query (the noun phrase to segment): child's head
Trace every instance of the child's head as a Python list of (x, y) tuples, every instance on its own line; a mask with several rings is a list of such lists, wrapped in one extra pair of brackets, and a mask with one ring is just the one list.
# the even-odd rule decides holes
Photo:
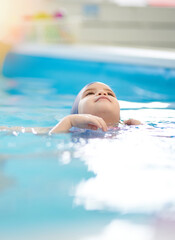
[(120, 118), (120, 108), (119, 103), (114, 93), (109, 86), (100, 82), (95, 82), (87, 85), (80, 91), (76, 98), (72, 107), (71, 113), (74, 114), (90, 114), (103, 118), (106, 123), (109, 124), (113, 124), (119, 122)]

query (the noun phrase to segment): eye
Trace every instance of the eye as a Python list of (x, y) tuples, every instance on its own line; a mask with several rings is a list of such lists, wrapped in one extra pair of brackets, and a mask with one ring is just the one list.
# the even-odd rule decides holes
[(115, 97), (115, 95), (111, 92), (106, 93), (110, 96), (111, 96)]
[(88, 93), (87, 91), (86, 96), (91, 95), (93, 95), (95, 93), (91, 91), (89, 92)]

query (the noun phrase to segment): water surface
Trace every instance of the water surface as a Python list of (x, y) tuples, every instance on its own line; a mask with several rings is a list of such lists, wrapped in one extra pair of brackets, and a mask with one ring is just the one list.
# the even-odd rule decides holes
[[(151, 103), (141, 102), (137, 103), (125, 101), (120, 101), (122, 119), (134, 118), (141, 120), (144, 124), (140, 126), (121, 126), (118, 130), (106, 132), (81, 131), (77, 133), (61, 134), (50, 136), (46, 134), (39, 135), (30, 133), (0, 131), (0, 234), (2, 240), (11, 239), (36, 239), (84, 239), (88, 240), (123, 239), (155, 240), (160, 228), (158, 219), (165, 212), (174, 212), (175, 196), (175, 103), (155, 102)], [(75, 95), (63, 95), (55, 86), (54, 82), (34, 79), (22, 79), (14, 80), (1, 79), (0, 98), (1, 126), (46, 127), (54, 126), (63, 116), (68, 115)], [(166, 233), (166, 220), (163, 228)]]

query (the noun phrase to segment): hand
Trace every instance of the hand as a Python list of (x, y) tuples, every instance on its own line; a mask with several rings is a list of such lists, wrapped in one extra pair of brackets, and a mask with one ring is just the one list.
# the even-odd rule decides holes
[(97, 130), (99, 128), (103, 130), (103, 131), (107, 131), (107, 126), (105, 122), (102, 118), (89, 114), (75, 114), (68, 117), (70, 117), (71, 125), (72, 127), (76, 127), (86, 129)]
[(100, 127), (103, 131), (107, 131), (107, 126), (105, 122), (102, 118), (93, 115), (87, 114), (72, 114), (74, 115), (69, 115), (64, 118), (54, 127), (53, 127), (49, 133), (50, 134), (55, 133), (68, 132), (71, 127), (75, 127), (87, 129), (96, 130)]
[(129, 120), (125, 120), (124, 123), (124, 124), (129, 125), (141, 125), (142, 124), (139, 120), (131, 119), (127, 119)]

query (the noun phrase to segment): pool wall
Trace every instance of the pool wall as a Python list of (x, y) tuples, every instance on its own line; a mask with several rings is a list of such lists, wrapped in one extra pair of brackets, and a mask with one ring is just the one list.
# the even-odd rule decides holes
[(127, 48), (106, 47), (84, 46), (52, 46), (22, 45), (9, 52), (4, 62), (3, 69), (3, 75), (8, 78), (26, 81), (34, 81), (41, 78), (44, 81), (52, 81), (54, 89), (57, 89), (58, 93), (71, 94), (76, 94), (87, 83), (95, 81), (100, 81), (110, 85), (117, 94), (118, 98), (122, 100), (133, 101), (157, 101), (170, 102), (175, 101), (175, 53), (169, 52)]

